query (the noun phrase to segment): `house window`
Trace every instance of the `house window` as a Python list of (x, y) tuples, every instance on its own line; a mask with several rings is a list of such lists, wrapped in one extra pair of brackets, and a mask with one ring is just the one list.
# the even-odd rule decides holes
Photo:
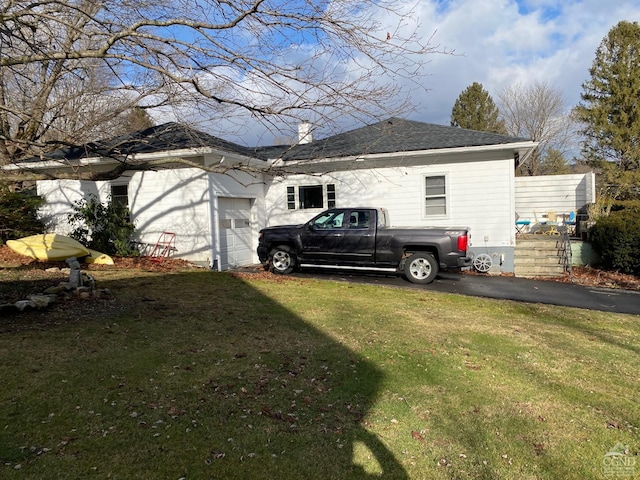
[(291, 186), (290, 186), (288, 187), (287, 188), (287, 209), (291, 210), (295, 209), (296, 205), (295, 198), (295, 187)]
[(323, 208), (323, 188), (321, 184), (316, 186), (299, 186), (299, 201), (300, 209)]
[(327, 187), (327, 204), (328, 208), (335, 208), (336, 204), (336, 200), (335, 185), (333, 184), (328, 184)]
[(436, 176), (425, 176), (425, 215), (429, 217), (436, 216), (443, 216), (447, 214), (447, 208), (446, 175), (438, 175)]
[[(325, 186), (321, 185), (299, 186), (297, 193), (297, 204), (299, 209), (305, 209), (324, 208), (325, 203), (329, 209), (336, 207), (336, 190), (334, 184), (329, 184)], [(287, 209), (292, 210), (296, 208), (296, 191), (294, 186), (287, 186)]]
[(111, 185), (111, 201), (115, 204), (119, 204), (128, 207), (128, 185)]

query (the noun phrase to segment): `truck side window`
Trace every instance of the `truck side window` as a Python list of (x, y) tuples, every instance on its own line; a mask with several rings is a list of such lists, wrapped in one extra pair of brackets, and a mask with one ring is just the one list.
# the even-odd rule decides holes
[(368, 229), (370, 225), (370, 211), (352, 211), (350, 217), (349, 228), (360, 229)]

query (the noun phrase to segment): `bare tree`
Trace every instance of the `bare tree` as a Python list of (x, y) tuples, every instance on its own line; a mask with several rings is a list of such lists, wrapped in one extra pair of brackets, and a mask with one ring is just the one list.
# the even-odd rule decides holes
[(554, 158), (554, 163), (558, 165), (558, 156), (564, 157), (572, 150), (575, 132), (575, 124), (565, 106), (565, 100), (562, 92), (554, 89), (545, 82), (536, 82), (529, 86), (517, 84), (506, 87), (498, 94), (500, 113), (509, 135), (528, 138), (540, 144), (524, 165), (517, 165), (518, 173), (529, 175), (537, 175), (550, 172), (544, 170), (544, 159), (550, 151)]
[(44, 155), (53, 150), (114, 134), (113, 121), (135, 108), (197, 108), (211, 118), (250, 115), (270, 125), (283, 119), (293, 122), (313, 116), (318, 123), (330, 124), (339, 118), (369, 119), (402, 111), (409, 105), (401, 94), (400, 79), (419, 82), (417, 76), (426, 54), (440, 51), (418, 37), (405, 2), (398, 0), (137, 0), (43, 0), (36, 3), (24, 0), (6, 0), (0, 11), (0, 166), (17, 163), (24, 159)]

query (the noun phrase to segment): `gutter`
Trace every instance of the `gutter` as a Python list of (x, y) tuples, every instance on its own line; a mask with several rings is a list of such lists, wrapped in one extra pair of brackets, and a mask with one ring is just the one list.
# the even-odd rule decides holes
[(1, 169), (9, 171), (26, 169), (35, 170), (87, 167), (104, 165), (119, 164), (123, 162), (116, 157), (125, 158), (127, 162), (132, 164), (164, 159), (196, 157), (201, 157), (215, 155), (219, 156), (227, 162), (231, 160), (230, 164), (243, 163), (250, 165), (259, 162), (258, 165), (268, 165), (268, 162), (250, 157), (231, 154), (227, 151), (205, 147), (198, 148), (182, 149), (176, 150), (152, 152), (128, 155), (124, 154), (116, 154), (112, 157), (87, 157), (71, 160), (65, 158), (13, 163), (1, 167)]
[(316, 159), (286, 160), (280, 158), (272, 160), (272, 166), (275, 168), (288, 166), (331, 163), (352, 161), (359, 162), (369, 160), (403, 158), (422, 156), (434, 156), (465, 153), (476, 153), (506, 150), (516, 150), (520, 151), (525, 150), (524, 158), (528, 158), (536, 147), (538, 146), (538, 142), (528, 141), (520, 142), (504, 144), (437, 149), (419, 150), (415, 151), (382, 153), (346, 156), (342, 157), (328, 157)]

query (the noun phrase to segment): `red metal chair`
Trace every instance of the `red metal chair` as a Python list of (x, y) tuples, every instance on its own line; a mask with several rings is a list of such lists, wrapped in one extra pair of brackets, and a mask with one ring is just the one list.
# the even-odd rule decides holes
[(162, 232), (159, 237), (150, 255), (150, 259), (155, 262), (162, 263), (165, 259), (178, 249), (175, 246), (176, 234), (171, 232)]

